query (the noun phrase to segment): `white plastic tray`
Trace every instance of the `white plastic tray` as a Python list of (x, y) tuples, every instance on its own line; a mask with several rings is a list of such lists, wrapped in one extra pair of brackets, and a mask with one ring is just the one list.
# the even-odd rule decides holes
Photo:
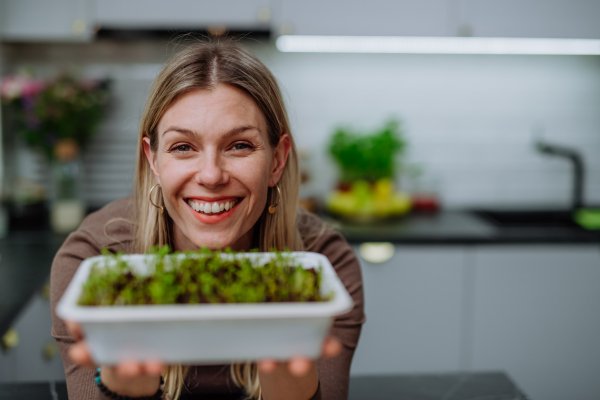
[[(193, 305), (103, 306), (78, 306), (77, 301), (93, 264), (102, 260), (103, 255), (87, 259), (81, 264), (56, 308), (58, 316), (81, 324), (93, 358), (99, 364), (114, 364), (125, 359), (146, 360), (152, 359), (170, 362), (214, 364), (269, 358), (283, 360), (299, 355), (314, 358), (320, 355), (322, 343), (335, 316), (345, 313), (352, 308), (354, 303), (328, 260), (323, 254), (307, 252), (292, 252), (293, 258), (305, 268), (322, 268), (321, 294), (333, 293), (332, 300), (324, 302), (290, 303), (205, 304)], [(136, 270), (144, 271), (150, 256), (136, 254), (123, 256)], [(269, 253), (246, 253), (242, 256), (265, 260), (275, 255)]]

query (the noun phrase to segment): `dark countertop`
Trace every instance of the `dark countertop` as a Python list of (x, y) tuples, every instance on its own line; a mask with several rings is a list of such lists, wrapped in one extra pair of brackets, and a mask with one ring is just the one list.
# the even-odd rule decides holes
[(441, 212), (436, 214), (426, 215), (417, 215), (413, 214), (394, 220), (370, 223), (358, 223), (323, 217), (343, 234), (350, 243), (375, 242), (387, 242), (413, 244), (466, 243), (476, 241), (488, 241), (493, 239), (495, 232), (494, 227), (475, 217), (465, 212)]
[(466, 211), (444, 211), (436, 214), (410, 214), (405, 217), (387, 221), (368, 223), (361, 223), (339, 220), (326, 216), (321, 216), (342, 233), (350, 243), (355, 244), (366, 242), (391, 242), (396, 244), (417, 245), (512, 244), (545, 244), (568, 243), (574, 244), (591, 243), (600, 243), (600, 231), (588, 231), (574, 224), (567, 226), (542, 225), (538, 224), (518, 226), (514, 224), (498, 224), (472, 212)]
[(476, 399), (503, 400), (524, 400), (528, 398), (504, 372), (482, 372), (480, 373), (429, 374), (366, 376), (350, 377), (350, 387), (349, 400), (472, 400)]
[[(513, 400), (527, 400), (526, 396), (503, 372), (488, 372), (490, 373), (424, 374), (351, 377), (349, 400), (461, 400), (476, 399)], [(37, 400), (67, 400), (67, 394), (65, 382), (42, 382), (40, 383), (22, 383), (0, 384), (0, 400), (14, 400), (18, 399)], [(202, 399), (234, 400), (230, 397), (203, 395)]]

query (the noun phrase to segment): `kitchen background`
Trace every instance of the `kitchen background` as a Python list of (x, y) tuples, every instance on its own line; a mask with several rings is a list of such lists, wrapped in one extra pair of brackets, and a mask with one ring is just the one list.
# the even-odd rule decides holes
[[(541, 155), (534, 147), (535, 140), (540, 139), (574, 147), (581, 151), (588, 169), (585, 200), (589, 203), (600, 203), (600, 57), (590, 56), (348, 54), (285, 53), (278, 51), (272, 42), (244, 41), (247, 45), (276, 75), (285, 93), (293, 131), (299, 147), (312, 155), (311, 168), (320, 173), (311, 190), (321, 196), (335, 186), (337, 172), (325, 149), (335, 128), (343, 124), (366, 130), (376, 129), (392, 116), (400, 119), (408, 141), (407, 162), (421, 165), (431, 177), (446, 207), (556, 207), (569, 206), (571, 198), (572, 165), (564, 160)], [(13, 72), (28, 67), (45, 76), (69, 68), (85, 76), (113, 78), (113, 96), (107, 116), (86, 155), (86, 203), (97, 208), (130, 192), (139, 117), (151, 84), (162, 63), (175, 46), (165, 41), (132, 40), (124, 41), (104, 39), (85, 44), (3, 44), (4, 71)], [(42, 181), (47, 168), (27, 148), (22, 148), (14, 166), (19, 175)]]
[[(268, 0), (213, 2), (152, 2), (104, 0), (61, 0), (52, 5), (32, 0), (4, 0), (0, 2), (0, 74), (5, 75), (28, 69), (43, 78), (67, 70), (88, 78), (111, 78), (111, 97), (106, 116), (85, 155), (84, 201), (93, 210), (130, 193), (139, 118), (152, 82), (163, 63), (179, 44), (172, 31), (191, 28), (201, 30), (226, 24), (234, 30), (255, 32), (241, 42), (262, 60), (276, 76), (284, 92), (294, 134), (313, 179), (303, 189), (303, 195), (323, 199), (337, 184), (338, 172), (325, 147), (339, 125), (372, 132), (392, 117), (398, 119), (408, 142), (405, 164), (417, 165), (423, 170), (422, 184), (438, 196), (443, 209), (450, 212), (479, 208), (525, 210), (566, 209), (572, 205), (573, 166), (564, 159), (540, 154), (533, 144), (540, 139), (579, 150), (586, 164), (584, 203), (600, 205), (600, 57), (596, 55), (522, 55), (286, 53), (276, 49), (275, 40), (279, 34), (600, 38), (600, 2), (591, 0), (513, 1), (472, 0), (384, 1), (318, 1)], [(506, 371), (535, 399), (593, 399), (600, 395), (600, 387), (593, 380), (600, 373), (598, 337), (600, 325), (596, 311), (600, 300), (592, 283), (599, 279), (600, 255), (596, 241), (582, 243), (567, 238), (564, 243), (544, 239), (507, 243), (460, 241), (451, 244), (419, 238), (415, 241), (391, 240), (396, 254), (383, 266), (363, 260), (368, 321), (353, 368), (353, 374), (371, 374), (492, 369)], [(4, 194), (6, 199), (19, 176), (48, 186), (48, 167), (43, 157), (11, 138), (12, 131), (4, 131)], [(8, 352), (0, 362), (0, 380), (34, 379), (15, 376), (10, 366), (22, 362)], [(396, 179), (401, 188), (411, 190), (410, 179), (404, 174)], [(393, 310), (398, 319), (388, 321), (378, 315)], [(373, 293), (378, 290), (398, 292), (397, 298)], [(191, 7), (200, 11), (197, 18), (181, 11)], [(392, 344), (398, 351), (383, 348)]]
[[(285, 53), (276, 50), (273, 40), (255, 39), (244, 42), (276, 75), (286, 95), (293, 130), (300, 148), (312, 154), (311, 166), (320, 173), (310, 190), (321, 196), (335, 185), (336, 171), (324, 148), (334, 129), (341, 125), (372, 131), (392, 116), (401, 119), (409, 143), (407, 161), (423, 167), (447, 207), (455, 208), (475, 206), (564, 206), (570, 203), (571, 165), (563, 160), (542, 156), (534, 150), (535, 138), (578, 148), (582, 153), (589, 171), (586, 177), (586, 202), (600, 203), (600, 150), (598, 130), (600, 123), (600, 58), (592, 56), (353, 54)], [(28, 3), (5, 1), (8, 11), (25, 13), (30, 23), (23, 25), (4, 12), (5, 41), (2, 47), (2, 70), (5, 75), (29, 68), (42, 76), (49, 76), (68, 69), (84, 76), (114, 79), (113, 96), (109, 112), (86, 156), (86, 203), (93, 208), (129, 194), (138, 121), (151, 83), (162, 63), (177, 46), (167, 39), (148, 40), (138, 33), (139, 40), (95, 39), (84, 35), (83, 43), (73, 43), (73, 33), (68, 29), (59, 38), (38, 43), (50, 33), (33, 33), (27, 28), (36, 26), (34, 9), (16, 5)], [(418, 6), (397, 5), (396, 17), (387, 16), (388, 21), (359, 21), (357, 16), (367, 7), (358, 2), (346, 7), (345, 19), (324, 17), (330, 9), (307, 3), (306, 8), (286, 3), (273, 10), (273, 30), (295, 29), (301, 33), (384, 34), (395, 31), (387, 23), (413, 34), (445, 35), (469, 25), (481, 36), (495, 28), (487, 19), (495, 12), (497, 26), (503, 17), (494, 7), (494, 1), (463, 1), (460, 8), (451, 2), (437, 0)], [(595, 28), (586, 25), (586, 16), (598, 7), (594, 1), (578, 1), (579, 10), (554, 0), (552, 7), (547, 7), (547, 26), (535, 21), (535, 4), (514, 9), (524, 22), (508, 13), (505, 30), (511, 36), (528, 33), (532, 36), (565, 37), (590, 36)], [(98, 2), (95, 18), (101, 26), (161, 28), (152, 24), (152, 16), (137, 16), (127, 26), (123, 11), (113, 2)], [(20, 153), (13, 167), (18, 175), (39, 180), (47, 169), (26, 150)], [(76, 16), (79, 2), (63, 0), (60, 4)], [(257, 2), (249, 20), (255, 21), (263, 5)], [(89, 16), (84, 26), (92, 30), (95, 17)], [(168, 27), (175, 28), (187, 23), (175, 19)], [(452, 15), (462, 14), (453, 25)], [(59, 13), (60, 6), (45, 12)], [(83, 15), (94, 14), (88, 7)], [(265, 25), (254, 22), (258, 28), (265, 29)], [(429, 24), (418, 25), (419, 18)]]

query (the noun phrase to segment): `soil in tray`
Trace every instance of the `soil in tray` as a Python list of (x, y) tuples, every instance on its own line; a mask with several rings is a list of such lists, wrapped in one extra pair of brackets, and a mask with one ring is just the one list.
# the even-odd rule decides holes
[(295, 302), (309, 302), (326, 301), (330, 299), (320, 294), (321, 276), (320, 269), (304, 269), (287, 253), (277, 253), (269, 262), (258, 264), (251, 258), (239, 253), (234, 257), (232, 252), (225, 253), (203, 249), (197, 252), (176, 253), (168, 254), (168, 248), (163, 248), (152, 256), (146, 272), (142, 273), (137, 272), (122, 255), (105, 255), (104, 259), (93, 265), (88, 279), (84, 285), (78, 304), (88, 306), (230, 303)]

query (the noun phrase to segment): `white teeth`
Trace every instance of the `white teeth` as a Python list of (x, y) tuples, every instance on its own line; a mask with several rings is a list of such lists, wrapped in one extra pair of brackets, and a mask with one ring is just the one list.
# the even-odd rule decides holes
[(196, 211), (199, 211), (200, 205), (197, 203), (191, 200), (188, 200), (188, 204)]
[(195, 211), (207, 214), (213, 214), (218, 213), (232, 209), (236, 205), (238, 201), (237, 199), (223, 203), (214, 202), (212, 203), (206, 202), (208, 203), (200, 203), (194, 200), (188, 199), (188, 203)]

